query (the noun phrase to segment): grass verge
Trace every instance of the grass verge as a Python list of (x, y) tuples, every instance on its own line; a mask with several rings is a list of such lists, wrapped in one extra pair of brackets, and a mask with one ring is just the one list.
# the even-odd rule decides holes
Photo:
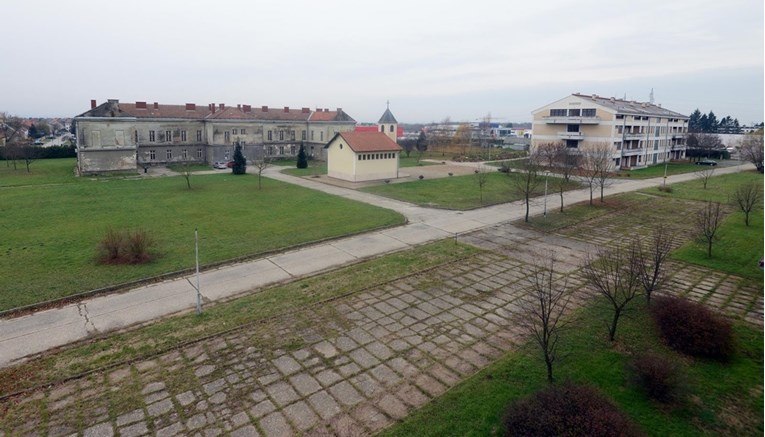
[[(642, 306), (620, 322), (616, 344), (608, 343), (603, 323), (609, 312), (599, 305), (591, 305), (579, 311), (576, 326), (568, 331), (560, 344), (563, 361), (555, 365), (556, 379), (591, 384), (603, 391), (648, 435), (696, 436), (700, 434), (737, 435), (763, 435), (762, 397), (763, 331), (740, 322), (735, 325), (738, 349), (732, 360), (727, 363), (692, 359), (675, 353), (664, 346), (652, 326), (643, 302)], [(546, 376), (544, 363), (535, 345), (528, 342), (517, 351), (512, 352), (409, 416), (402, 422), (383, 432), (380, 436), (472, 436), (501, 435), (501, 418), (507, 405), (546, 386)], [(651, 350), (680, 364), (685, 382), (683, 402), (670, 408), (655, 404), (632, 381), (626, 369), (633, 353)]]

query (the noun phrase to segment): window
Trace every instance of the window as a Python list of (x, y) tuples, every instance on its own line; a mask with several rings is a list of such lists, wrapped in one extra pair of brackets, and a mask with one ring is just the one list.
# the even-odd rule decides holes
[(295, 155), (296, 151), (296, 146), (292, 145), (290, 147), (290, 154)]
[(550, 112), (550, 116), (556, 117), (557, 116), (566, 116), (566, 110), (564, 109), (551, 109)]
[(281, 130), (279, 132), (279, 140), (282, 141), (284, 140), (284, 132), (285, 131)]
[(290, 135), (291, 141), (295, 141), (295, 132), (293, 129), (291, 132), (290, 130)]
[(581, 110), (579, 109), (569, 109), (568, 112), (568, 116), (580, 116)]
[(390, 125), (389, 130), (389, 132), (394, 132), (394, 125)]
[(577, 148), (578, 146), (578, 141), (576, 140), (566, 140), (566, 146), (569, 148)]
[(307, 138), (306, 133), (307, 132), (303, 130), (302, 132), (301, 130), (301, 140), (305, 141)]
[(311, 146), (311, 156), (313, 156), (314, 152), (314, 146)]
[(182, 151), (182, 155), (184, 160), (188, 158), (187, 149), (183, 149)]
[(660, 130), (661, 130), (660, 126), (656, 126), (655, 129), (654, 136), (660, 136)]
[(187, 131), (185, 130), (181, 130), (180, 132), (181, 136), (181, 140), (182, 142), (186, 142), (187, 140)]
[(150, 150), (149, 153), (150, 160), (155, 160), (156, 158), (156, 151), (154, 150)]
[(381, 125), (380, 128), (380, 132), (383, 133), (384, 133), (384, 125)]
[(272, 132), (270, 129), (267, 133), (267, 135), (268, 141), (272, 141)]
[(659, 144), (659, 140), (654, 140), (654, 150), (658, 150)]
[(574, 133), (578, 133), (579, 131), (579, 125), (574, 125), (571, 124), (567, 125), (567, 132)]
[(229, 143), (230, 141), (230, 132), (226, 131), (224, 133), (224, 141), (225, 143)]
[(273, 146), (268, 146), (268, 154), (269, 156), (273, 155), (274, 150)]
[(284, 146), (279, 146), (279, 153), (280, 155), (284, 155)]
[(165, 132), (165, 141), (168, 142), (172, 141), (172, 132), (168, 130), (166, 131)]
[(615, 147), (617, 150), (621, 150), (622, 146), (622, 142), (619, 141), (614, 143)]
[(166, 152), (166, 156), (167, 160), (173, 159), (172, 158), (172, 151), (171, 149), (167, 149)]
[(582, 116), (585, 117), (594, 117), (596, 114), (596, 109), (582, 109)]
[(155, 142), (155, 132), (154, 130), (150, 130), (149, 133), (149, 142)]
[(232, 133), (233, 135), (237, 135), (237, 129), (232, 129)]
[(196, 138), (197, 142), (201, 142), (202, 140), (202, 130), (197, 130), (196, 134)]
[(246, 134), (246, 130), (244, 129), (240, 129), (240, 133), (241, 135), (245, 135)]
[(617, 114), (616, 117), (616, 119), (624, 119), (624, 115), (622, 114)]
[(311, 139), (312, 142), (314, 139), (314, 131), (312, 130), (310, 135)]
[(323, 141), (323, 131), (321, 131), (320, 134), (320, 141)]
[(139, 141), (139, 135), (138, 130), (135, 130), (134, 133), (134, 138), (136, 145)]
[(197, 157), (198, 159), (202, 159), (203, 157), (203, 150), (200, 148), (198, 148), (197, 151)]

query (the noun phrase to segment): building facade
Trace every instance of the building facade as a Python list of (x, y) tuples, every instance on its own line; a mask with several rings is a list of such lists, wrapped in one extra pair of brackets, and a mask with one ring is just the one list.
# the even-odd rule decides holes
[(562, 142), (571, 148), (584, 151), (597, 145), (608, 144), (613, 148), (613, 160), (615, 168), (629, 169), (640, 168), (670, 160), (685, 158), (686, 146), (686, 137), (688, 133), (688, 116), (661, 107), (652, 103), (631, 101), (594, 95), (573, 94), (569, 96), (533, 111), (532, 138), (531, 149), (545, 143)]
[(247, 104), (229, 107), (224, 104), (200, 106), (190, 103), (183, 105), (171, 105), (143, 102), (121, 103), (117, 100), (110, 100), (98, 106), (92, 99), (91, 109), (73, 119), (76, 124), (78, 167), (81, 174), (136, 170), (137, 168), (175, 163), (210, 163), (232, 159), (235, 145), (240, 143), (247, 159), (295, 157), (302, 143), (307, 154), (317, 159), (325, 159), (324, 146), (337, 132), (353, 131), (357, 122), (340, 108), (333, 111), (326, 109), (253, 107)]

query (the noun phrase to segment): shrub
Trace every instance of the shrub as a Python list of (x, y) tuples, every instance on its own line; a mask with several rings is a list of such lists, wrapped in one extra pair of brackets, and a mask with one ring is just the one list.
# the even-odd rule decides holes
[(652, 316), (667, 344), (674, 349), (686, 354), (699, 357), (719, 359), (728, 359), (733, 352), (733, 342), (732, 327), (729, 321), (717, 315), (703, 305), (679, 297), (657, 297), (651, 308)]
[(419, 175), (419, 180), (423, 180), (424, 178), (424, 176), (423, 175)]
[(308, 167), (308, 162), (306, 154), (304, 149), (304, 145), (302, 144), (301, 143), (300, 148), (298, 153), (296, 167), (299, 169), (304, 169)]
[(631, 363), (632, 372), (635, 382), (644, 389), (647, 395), (651, 398), (663, 403), (668, 403), (677, 399), (678, 391), (678, 366), (673, 362), (663, 356), (651, 353), (644, 353), (636, 356)]
[(658, 189), (659, 191), (668, 193), (672, 193), (673, 191), (672, 187), (669, 185), (662, 185), (658, 187)]
[(565, 383), (561, 385), (549, 387), (533, 395), (510, 406), (506, 412), (503, 421), (506, 436), (520, 435), (525, 436), (636, 436), (641, 434), (620, 411), (593, 387)]
[(150, 262), (153, 258), (151, 250), (154, 244), (153, 240), (147, 232), (141, 230), (129, 231), (118, 231), (108, 228), (104, 237), (99, 243), (98, 261), (103, 264), (138, 264)]

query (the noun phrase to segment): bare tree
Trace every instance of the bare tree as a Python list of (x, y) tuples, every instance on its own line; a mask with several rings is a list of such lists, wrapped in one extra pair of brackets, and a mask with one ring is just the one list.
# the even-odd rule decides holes
[(648, 302), (650, 304), (652, 293), (662, 287), (666, 281), (667, 277), (667, 262), (675, 240), (675, 235), (665, 226), (660, 224), (654, 228), (646, 248), (643, 244), (639, 244), (639, 268), (640, 280)]
[(571, 183), (571, 177), (579, 167), (580, 155), (570, 148), (563, 145), (563, 147), (558, 150), (558, 154), (556, 160), (556, 170), (561, 177), (553, 178), (553, 185), (558, 191), (560, 198), (560, 211), (563, 212), (564, 200), (564, 193)]
[(190, 162), (186, 161), (185, 161), (180, 164), (180, 172), (181, 176), (185, 179), (187, 185), (187, 189), (191, 190), (191, 187), (190, 178), (192, 174), (192, 166)]
[(469, 123), (461, 123), (458, 127), (454, 136), (452, 139), (452, 145), (455, 147), (461, 147), (463, 156), (467, 154), (467, 149), (471, 146), (472, 142), (472, 128)]
[(589, 198), (589, 204), (593, 206), (593, 193), (597, 186), (598, 178), (598, 167), (595, 160), (591, 157), (589, 153), (585, 152), (581, 156), (579, 173), (580, 179), (584, 185), (586, 185), (589, 190), (590, 197)]
[(759, 199), (759, 184), (755, 183), (750, 184), (745, 184), (738, 187), (733, 195), (733, 200), (745, 215), (745, 225), (749, 227), (749, 218), (751, 212), (757, 204)]
[(542, 180), (539, 174), (540, 167), (536, 156), (532, 155), (528, 159), (524, 160), (519, 172), (508, 172), (507, 174), (511, 179), (511, 183), (514, 191), (523, 197), (525, 204), (525, 222), (529, 222), (530, 199)]
[(479, 188), (479, 192), (480, 204), (483, 205), (483, 195), (482, 197), (484, 187), (487, 183), (489, 179), (489, 173), (483, 168), (475, 169), (476, 181)]
[(550, 143), (543, 143), (536, 146), (536, 150), (533, 152), (540, 157), (540, 163), (550, 170), (557, 166), (561, 154), (563, 150), (567, 149), (567, 146), (561, 142), (554, 142)]
[(27, 172), (31, 173), (30, 167), (32, 163), (36, 160), (39, 155), (39, 148), (32, 146), (26, 146), (20, 148), (20, 155), (25, 164)]
[(619, 319), (624, 313), (629, 303), (639, 295), (640, 285), (639, 249), (637, 242), (633, 241), (626, 246), (620, 246), (615, 249), (598, 248), (595, 256), (588, 253), (583, 270), (583, 274), (586, 281), (595, 288), (598, 293), (606, 299), (613, 309), (613, 317), (609, 329), (609, 340), (614, 341)]
[(547, 378), (549, 383), (553, 383), (553, 365), (558, 357), (558, 349), (560, 334), (566, 327), (566, 323), (563, 318), (571, 301), (571, 291), (568, 287), (567, 279), (560, 280), (556, 278), (554, 255), (551, 253), (543, 264), (535, 266), (532, 272), (527, 277), (530, 287), (528, 296), (521, 300), (521, 316), (519, 324), (532, 336), (542, 350), (547, 370)]
[(722, 222), (724, 213), (719, 202), (707, 202), (704, 208), (697, 212), (695, 219), (695, 230), (699, 240), (707, 244), (707, 256), (711, 259), (713, 242), (718, 238), (716, 234)]
[(710, 166), (703, 169), (694, 173), (695, 177), (700, 180), (702, 184), (704, 189), (706, 190), (708, 183), (712, 176), (714, 175), (715, 171), (714, 167)]
[(14, 170), (17, 170), (17, 161), (22, 153), (21, 147), (23, 121), (20, 117), (9, 115), (6, 113), (0, 113), (0, 131), (5, 141), (5, 146), (3, 152), (3, 156), (6, 161), (6, 166), (8, 167), (13, 166)]
[(252, 160), (252, 164), (257, 171), (258, 179), (258, 189), (261, 190), (262, 186), (261, 182), (262, 174), (270, 165), (270, 158), (266, 157), (267, 156), (263, 156), (259, 159)]
[(763, 142), (763, 132), (761, 128), (759, 131), (747, 135), (742, 139), (738, 149), (742, 158), (754, 164), (759, 173), (763, 173), (763, 155), (764, 151)]
[(600, 191), (600, 198), (601, 204), (604, 200), (604, 189), (611, 185), (611, 177), (614, 170), (613, 153), (613, 147), (607, 143), (599, 143), (587, 150), (586, 154), (589, 165), (594, 173), (596, 185)]

